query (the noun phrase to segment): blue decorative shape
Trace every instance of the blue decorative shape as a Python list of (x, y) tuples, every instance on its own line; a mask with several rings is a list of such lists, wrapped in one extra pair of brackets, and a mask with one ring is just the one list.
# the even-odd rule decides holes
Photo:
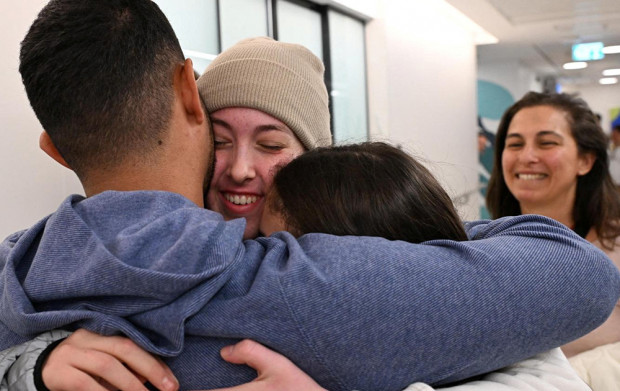
[(514, 99), (510, 92), (505, 88), (497, 84), (482, 80), (477, 80), (478, 96), (478, 112), (480, 117), (495, 120), (499, 120), (507, 108), (511, 106), (514, 102)]

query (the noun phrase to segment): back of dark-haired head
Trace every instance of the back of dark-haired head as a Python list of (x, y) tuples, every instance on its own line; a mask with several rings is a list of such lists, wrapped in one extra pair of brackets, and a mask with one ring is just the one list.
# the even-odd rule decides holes
[(338, 235), (379, 236), (394, 240), (402, 240), (417, 243), (434, 239), (466, 240), (467, 236), (451, 200), (439, 183), (426, 168), (406, 153), (385, 143), (370, 142), (359, 144), (320, 148), (306, 152), (279, 170), (275, 176), (272, 189), (276, 195), (270, 198), (270, 208), (281, 213), (290, 231), (297, 235), (313, 232), (320, 232)]
[(604, 246), (612, 249), (614, 240), (620, 233), (620, 228), (617, 223), (620, 218), (620, 198), (614, 187), (609, 171), (609, 161), (607, 151), (607, 138), (597, 121), (595, 115), (584, 100), (573, 95), (562, 93), (545, 93), (529, 92), (505, 112), (500, 122), (496, 137), (494, 165), (487, 192), (487, 206), (493, 218), (521, 214), (519, 203), (506, 186), (502, 168), (502, 156), (507, 134), (511, 121), (518, 112), (525, 108), (540, 106), (550, 106), (565, 113), (572, 135), (576, 142), (579, 154), (591, 154), (596, 158), (592, 168), (586, 175), (578, 176), (575, 203), (573, 209), (574, 231), (584, 238), (593, 226)]
[(41, 11), (22, 42), (19, 68), (29, 100), (40, 122), (63, 157), (81, 178), (92, 168), (111, 168), (130, 156), (147, 156), (155, 147), (169, 124), (172, 112), (173, 90), (173, 74), (176, 64), (183, 64), (184, 57), (176, 36), (168, 21), (155, 3), (149, 0), (51, 0)]

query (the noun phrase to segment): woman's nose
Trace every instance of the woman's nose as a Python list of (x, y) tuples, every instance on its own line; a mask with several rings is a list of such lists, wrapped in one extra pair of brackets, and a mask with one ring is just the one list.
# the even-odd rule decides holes
[(520, 160), (526, 163), (537, 162), (539, 159), (539, 153), (538, 149), (533, 146), (525, 146), (519, 155)]
[(254, 163), (251, 157), (244, 153), (237, 153), (234, 159), (231, 163), (229, 170), (229, 175), (234, 181), (238, 183), (242, 183), (248, 180), (252, 179), (256, 176), (256, 172), (254, 167)]

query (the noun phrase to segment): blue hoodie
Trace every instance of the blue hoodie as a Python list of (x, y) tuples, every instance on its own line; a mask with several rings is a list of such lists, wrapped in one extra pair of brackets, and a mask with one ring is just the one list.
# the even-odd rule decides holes
[(101, 334), (125, 334), (149, 351), (165, 357), (184, 389), (224, 387), (251, 380), (256, 375), (250, 368), (226, 363), (219, 356), (219, 348), (248, 337), (282, 352), (328, 390), (399, 390), (416, 381), (440, 385), (494, 370), (577, 338), (601, 324), (611, 312), (620, 295), (620, 275), (603, 253), (563, 226), (541, 216), (523, 216), (467, 224), (470, 242), (439, 240), (418, 244), (366, 237), (341, 237), (313, 233), (297, 239), (286, 233), (243, 242), (244, 220), (223, 221), (220, 215), (198, 207), (176, 193), (146, 192), (106, 192), (90, 198), (71, 196), (54, 213), (27, 230), (12, 235), (0, 245), (0, 351), (25, 341), (47, 330), (85, 328)]

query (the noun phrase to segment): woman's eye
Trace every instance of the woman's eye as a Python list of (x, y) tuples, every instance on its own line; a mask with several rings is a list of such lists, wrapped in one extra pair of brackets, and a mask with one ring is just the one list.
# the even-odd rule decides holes
[(229, 142), (225, 140), (216, 140), (218, 139), (214, 140), (214, 145), (216, 149), (225, 147), (226, 146), (230, 143)]
[(260, 144), (261, 147), (269, 151), (279, 151), (285, 148), (285, 146), (281, 144)]
[(521, 143), (507, 143), (505, 146), (505, 148), (508, 148), (513, 149), (522, 147), (523, 144)]
[(546, 147), (558, 145), (559, 144), (555, 141), (543, 141), (539, 144), (542, 146), (546, 146)]

